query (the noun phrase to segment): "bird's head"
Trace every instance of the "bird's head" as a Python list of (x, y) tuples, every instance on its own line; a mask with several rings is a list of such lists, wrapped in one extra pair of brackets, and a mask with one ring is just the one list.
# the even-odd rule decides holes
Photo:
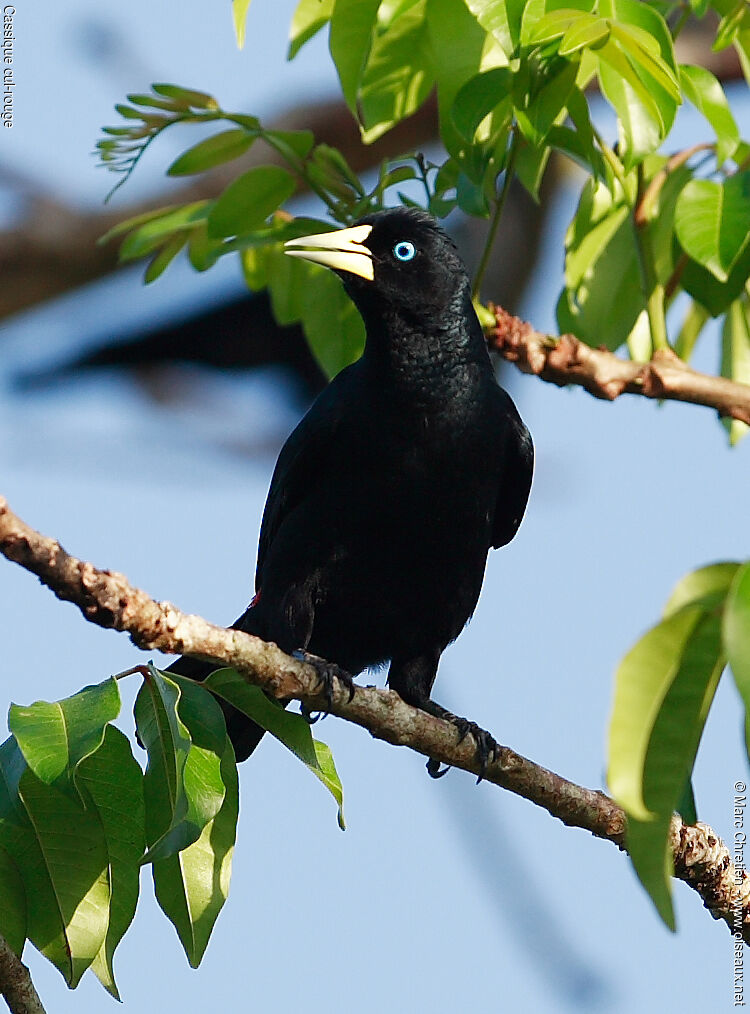
[(287, 254), (325, 265), (340, 276), (348, 293), (365, 316), (370, 307), (391, 307), (398, 313), (440, 323), (459, 295), (468, 291), (469, 283), (465, 268), (453, 242), (431, 215), (418, 209), (396, 208), (367, 215), (350, 228), (293, 239), (284, 244)]

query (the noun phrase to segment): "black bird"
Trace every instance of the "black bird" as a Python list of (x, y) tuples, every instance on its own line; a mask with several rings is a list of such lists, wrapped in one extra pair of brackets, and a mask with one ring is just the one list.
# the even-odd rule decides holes
[[(479, 596), (489, 549), (507, 544), (516, 534), (528, 500), (533, 468), (533, 443), (509, 395), (496, 382), (482, 330), (472, 305), (470, 281), (453, 242), (428, 213), (400, 208), (367, 215), (351, 228), (288, 241), (285, 252), (333, 268), (362, 315), (367, 335), (363, 357), (340, 373), (319, 396), (280, 451), (263, 514), (253, 602), (233, 626), (278, 644), (286, 652), (301, 650), (331, 661), (352, 674), (390, 660), (388, 683), (407, 703), (454, 722), (462, 735), (474, 733), (482, 765), (496, 746), (487, 734), (433, 702), (430, 696), (442, 651), (457, 637), (473, 612)], [(263, 733), (245, 717), (230, 711), (227, 725), (239, 760), (249, 756)], [(214, 666), (182, 658), (171, 669), (202, 680)]]

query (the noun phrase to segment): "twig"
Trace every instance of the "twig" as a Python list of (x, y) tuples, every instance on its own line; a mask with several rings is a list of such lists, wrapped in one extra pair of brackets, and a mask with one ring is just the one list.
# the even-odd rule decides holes
[[(475, 745), (470, 735), (459, 743), (456, 727), (407, 704), (393, 691), (358, 686), (352, 699), (345, 682), (335, 679), (331, 706), (328, 710), (316, 667), (288, 656), (276, 646), (240, 631), (221, 628), (195, 615), (184, 614), (168, 602), (158, 603), (130, 584), (123, 574), (98, 569), (69, 555), (58, 542), (35, 531), (11, 511), (5, 499), (0, 496), (0, 553), (34, 573), (62, 600), (73, 602), (92, 623), (127, 632), (140, 648), (183, 654), (233, 666), (252, 682), (278, 698), (300, 699), (310, 710), (327, 710), (366, 729), (376, 738), (409, 748), (448, 765), (479, 774)], [(499, 754), (486, 768), (483, 778), (533, 802), (567, 825), (581, 828), (624, 848), (626, 818), (622, 809), (603, 793), (577, 785), (519, 755), (507, 747), (500, 747)], [(675, 873), (698, 893), (713, 916), (740, 930), (745, 940), (750, 942), (750, 879), (743, 870), (734, 870), (728, 850), (708, 825), (686, 826), (676, 817), (671, 828)]]
[(32, 982), (28, 969), (11, 948), (4, 937), (0, 934), (0, 993), (4, 998), (12, 1014), (45, 1014), (45, 1010)]
[(750, 424), (750, 385), (696, 371), (687, 365), (669, 349), (659, 349), (648, 363), (624, 360), (604, 348), (594, 349), (570, 334), (554, 337), (535, 331), (531, 325), (508, 313), (500, 307), (493, 307), (497, 325), (488, 334), (489, 344), (505, 359), (514, 363), (523, 371), (560, 386), (571, 384), (582, 386), (595, 397), (613, 401), (623, 393), (636, 394), (652, 399), (681, 401), (713, 408), (721, 415)]

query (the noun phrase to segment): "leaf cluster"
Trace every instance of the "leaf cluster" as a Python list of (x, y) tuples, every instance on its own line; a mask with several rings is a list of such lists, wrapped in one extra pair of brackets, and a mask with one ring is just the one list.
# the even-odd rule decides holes
[(144, 675), (134, 710), (137, 737), (149, 758), (144, 772), (134, 757), (127, 737), (113, 724), (122, 707), (117, 679), (111, 678), (61, 701), (10, 706), (10, 736), (0, 747), (0, 931), (19, 956), (27, 939), (57, 968), (72, 989), (89, 967), (108, 991), (119, 1000), (113, 967), (114, 952), (136, 913), (141, 866), (150, 864), (157, 902), (176, 929), (191, 966), (199, 965), (228, 892), (239, 805), (236, 762), (219, 701), (231, 703), (285, 745), (329, 789), (337, 804), (339, 825), (343, 828), (343, 792), (329, 748), (312, 737), (307, 720), (286, 711), (231, 669), (216, 670), (203, 685), (149, 666), (133, 670)]

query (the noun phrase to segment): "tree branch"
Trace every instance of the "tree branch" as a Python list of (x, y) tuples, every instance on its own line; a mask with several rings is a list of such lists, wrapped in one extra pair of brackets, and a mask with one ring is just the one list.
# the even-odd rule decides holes
[(669, 349), (658, 350), (648, 364), (623, 359), (603, 348), (594, 349), (570, 334), (555, 337), (538, 332), (530, 325), (499, 307), (493, 306), (497, 326), (488, 335), (489, 345), (505, 359), (516, 364), (523, 372), (530, 373), (559, 386), (574, 384), (581, 386), (597, 398), (612, 401), (624, 393), (637, 394), (652, 399), (681, 401), (713, 408), (721, 415), (750, 424), (750, 385), (699, 372), (691, 368)]
[(0, 993), (4, 998), (12, 1014), (45, 1014), (45, 1010), (32, 982), (28, 969), (11, 948), (4, 937), (0, 934)]
[[(449, 765), (479, 775), (475, 744), (470, 735), (459, 743), (456, 727), (407, 704), (393, 691), (358, 686), (351, 701), (346, 683), (336, 680), (329, 710), (316, 667), (285, 654), (277, 646), (240, 631), (221, 628), (195, 615), (184, 614), (168, 602), (156, 602), (140, 589), (134, 588), (123, 574), (99, 569), (68, 554), (58, 542), (35, 531), (11, 511), (5, 499), (0, 496), (0, 553), (33, 573), (62, 600), (73, 602), (90, 622), (127, 632), (138, 647), (201, 658), (234, 667), (276, 698), (293, 698), (302, 702), (311, 710), (327, 710), (368, 730), (376, 738), (411, 749)], [(530, 800), (567, 825), (584, 829), (624, 849), (626, 817), (621, 808), (603, 793), (577, 785), (504, 747), (500, 747), (498, 757), (487, 766), (484, 779)], [(732, 865), (728, 849), (711, 828), (704, 824), (686, 826), (676, 816), (671, 827), (675, 874), (695, 890), (714, 917), (722, 919), (750, 944), (750, 877)]]

